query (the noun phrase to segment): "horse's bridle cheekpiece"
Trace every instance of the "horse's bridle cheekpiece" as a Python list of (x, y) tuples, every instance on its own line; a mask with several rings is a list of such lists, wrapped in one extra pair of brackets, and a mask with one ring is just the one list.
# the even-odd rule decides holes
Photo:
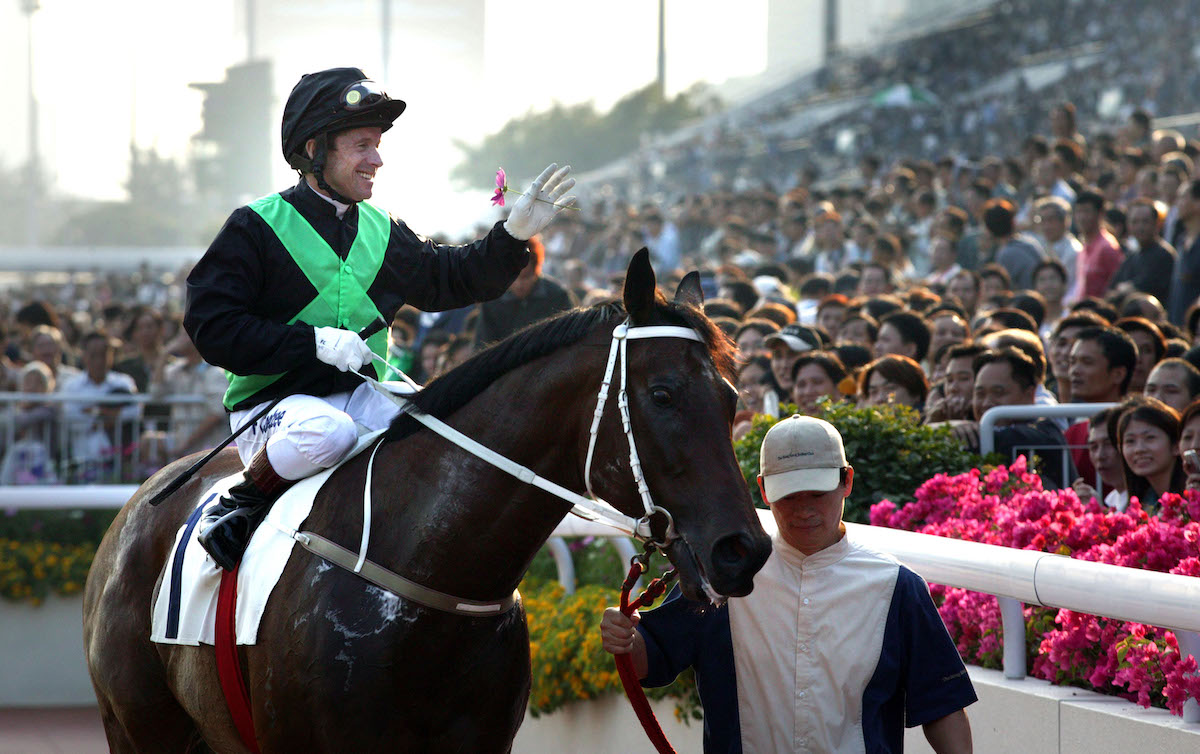
[[(419, 409), (408, 400), (367, 375), (358, 374), (377, 390), (401, 407), (401, 411), (456, 445), (522, 481), (559, 497), (572, 505), (572, 513), (588, 520), (604, 523), (659, 549), (666, 548), (678, 535), (669, 512), (653, 502), (638, 455), (631, 425), (627, 389), (627, 343), (631, 340), (669, 337), (704, 342), (700, 334), (690, 327), (665, 325), (631, 326), (626, 321), (615, 328), (591, 426), (584, 475), (588, 498), (537, 475), (531, 470), (486, 447)], [(370, 561), (366, 557), (370, 532), (371, 508), (370, 482), (375, 454), (383, 444), (379, 442), (372, 453), (368, 466), (364, 497), (364, 524), (358, 555), (311, 532), (303, 531), (284, 531), (303, 547), (334, 564), (358, 574), (373, 583), (402, 597), (438, 610), (475, 617), (502, 614), (516, 604), (517, 593), (498, 601), (484, 602), (454, 597), (417, 584)], [(630, 517), (594, 495), (591, 484), (591, 466), (600, 424), (620, 355), (620, 385), (618, 399), (622, 428), (628, 442), (630, 466), (645, 513), (641, 518)], [(667, 523), (662, 539), (654, 538), (651, 521), (657, 514), (665, 517)]]

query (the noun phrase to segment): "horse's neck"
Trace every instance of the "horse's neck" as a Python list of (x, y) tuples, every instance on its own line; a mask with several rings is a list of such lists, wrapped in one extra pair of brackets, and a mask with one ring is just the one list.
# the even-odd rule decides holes
[[(535, 554), (570, 508), (566, 502), (519, 480), (429, 432), (423, 431), (383, 448), (375, 469), (383, 469), (373, 487), (382, 510), (380, 532), (371, 539), (389, 554), (400, 573), (441, 591), (471, 599), (497, 599), (515, 588)], [(563, 371), (564, 354), (557, 354), (511, 371), (446, 421), (476, 441), (570, 490), (582, 487), (582, 439), (591, 416), (600, 374), (581, 380), (578, 366)]]

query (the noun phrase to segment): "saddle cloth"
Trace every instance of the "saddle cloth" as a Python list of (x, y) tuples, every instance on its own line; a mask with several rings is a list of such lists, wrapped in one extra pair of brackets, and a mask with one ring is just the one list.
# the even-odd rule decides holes
[[(177, 533), (159, 584), (152, 615), (151, 640), (156, 643), (194, 646), (215, 643), (215, 620), (218, 592), (222, 571), (197, 542), (199, 522), (205, 510), (217, 504), (220, 495), (243, 478), (240, 472), (219, 481), (200, 498), (200, 502)], [(296, 540), (284, 532), (299, 530), (309, 514), (316, 494), (335, 469), (358, 454), (382, 434), (382, 430), (360, 436), (354, 448), (338, 465), (297, 482), (278, 499), (254, 534), (239, 567), (235, 618), (237, 644), (256, 644), (259, 624), (268, 600), (283, 571)]]

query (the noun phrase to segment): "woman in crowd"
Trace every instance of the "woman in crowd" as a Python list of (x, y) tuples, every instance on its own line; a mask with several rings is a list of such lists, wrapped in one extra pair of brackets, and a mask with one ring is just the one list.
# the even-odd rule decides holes
[(947, 294), (956, 298), (969, 318), (974, 317), (980, 299), (981, 281), (979, 274), (971, 269), (963, 269), (952, 278), (947, 285)]
[(1183, 492), (1186, 479), (1180, 458), (1180, 418), (1177, 412), (1156, 399), (1143, 398), (1141, 404), (1122, 412), (1118, 421), (1118, 440), (1123, 462), (1127, 487), (1130, 497), (1137, 497), (1147, 512), (1156, 512), (1159, 498), (1165, 492)]
[(758, 414), (777, 415), (780, 401), (780, 389), (774, 377), (769, 358), (762, 355), (752, 356), (738, 371), (739, 409)]
[[(126, 357), (116, 362), (112, 370), (126, 374), (133, 378), (138, 392), (163, 394), (164, 375), (169, 358), (166, 348), (165, 324), (163, 315), (157, 310), (148, 306), (140, 305), (133, 308), (123, 334), (124, 342), (129, 348)], [(165, 429), (169, 421), (170, 407), (160, 403), (147, 403), (143, 410), (143, 416), (148, 426), (160, 431)]]
[(737, 377), (737, 386), (739, 394), (738, 410), (734, 418), (733, 439), (738, 439), (750, 429), (753, 416), (759, 414), (778, 417), (781, 391), (776, 381), (771, 366), (771, 361), (767, 356), (759, 355), (751, 358), (740, 366)]
[(763, 342), (766, 337), (779, 331), (780, 327), (770, 320), (764, 319), (750, 319), (743, 322), (737, 329), (733, 337), (738, 349), (739, 361), (744, 363), (751, 358), (764, 352), (765, 350)]
[(133, 376), (139, 392), (151, 392), (151, 384), (157, 385), (161, 383), (168, 356), (165, 345), (164, 319), (161, 313), (149, 306), (138, 306), (131, 312), (128, 324), (122, 334), (124, 342), (129, 348), (125, 356), (114, 364), (113, 370)]
[(800, 356), (793, 367), (793, 381), (792, 399), (802, 414), (816, 415), (818, 398), (826, 397), (832, 402), (840, 399), (842, 395), (838, 386), (847, 374), (846, 368), (836, 354), (826, 351), (807, 352)]
[(1156, 363), (1164, 357), (1166, 348), (1166, 341), (1160, 329), (1153, 323), (1142, 317), (1126, 317), (1114, 321), (1114, 326), (1127, 332), (1137, 345), (1138, 354), (1135, 371), (1128, 388), (1129, 392), (1143, 392), (1150, 372)]
[(45, 365), (49, 370), (52, 384), (61, 384), (68, 378), (79, 374), (80, 370), (66, 363), (64, 359), (64, 353), (66, 349), (62, 333), (58, 328), (50, 325), (37, 325), (30, 333), (30, 348), (32, 359)]
[(963, 316), (951, 306), (937, 307), (926, 316), (926, 322), (931, 334), (928, 353), (934, 357), (944, 346), (962, 343), (971, 339), (971, 330), (969, 324)]
[(836, 334), (836, 344), (860, 344), (872, 349), (878, 333), (878, 322), (871, 316), (860, 311), (847, 314)]
[(917, 362), (906, 356), (891, 354), (875, 360), (865, 367), (860, 377), (859, 386), (859, 401), (861, 405), (875, 406), (896, 403), (910, 406), (920, 412), (928, 395), (929, 384), (924, 372)]
[[(12, 427), (12, 435), (6, 439), (7, 448), (0, 466), (0, 484), (10, 485), (58, 483), (55, 467), (58, 406), (54, 404), (31, 401), (24, 401), (10, 408), (7, 418)], [(19, 371), (18, 392), (47, 394), (55, 391), (55, 379), (50, 369), (42, 361), (33, 360)]]
[(1065, 265), (1057, 259), (1045, 259), (1034, 268), (1034, 289), (1045, 299), (1046, 311), (1039, 332), (1044, 341), (1049, 344), (1053, 330), (1064, 314), (1063, 302), (1066, 296), (1069, 276)]

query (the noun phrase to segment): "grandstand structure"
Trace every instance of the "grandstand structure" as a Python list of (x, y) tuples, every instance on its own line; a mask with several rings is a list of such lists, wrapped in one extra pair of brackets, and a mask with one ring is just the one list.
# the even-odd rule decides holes
[[(580, 183), (635, 201), (650, 199), (670, 202), (686, 194), (734, 187), (739, 178), (779, 191), (789, 188), (801, 168), (815, 168), (828, 184), (848, 174), (861, 154), (874, 153), (889, 158), (937, 159), (949, 155), (966, 164), (987, 154), (1016, 153), (1020, 137), (1043, 130), (1050, 107), (1064, 100), (1077, 105), (1081, 130), (1114, 129), (1135, 107), (1144, 107), (1156, 116), (1190, 123), (1200, 79), (1192, 46), (1200, 21), (1194, 3), (1124, 0), (1084, 3), (1009, 0), (960, 6), (960, 12), (906, 17), (882, 43), (841, 51), (816, 70), (796, 76), (721, 113), (650, 141), (642, 149), (580, 179)], [(937, 100), (890, 107), (872, 102), (873, 95), (898, 84), (931, 92)]]

